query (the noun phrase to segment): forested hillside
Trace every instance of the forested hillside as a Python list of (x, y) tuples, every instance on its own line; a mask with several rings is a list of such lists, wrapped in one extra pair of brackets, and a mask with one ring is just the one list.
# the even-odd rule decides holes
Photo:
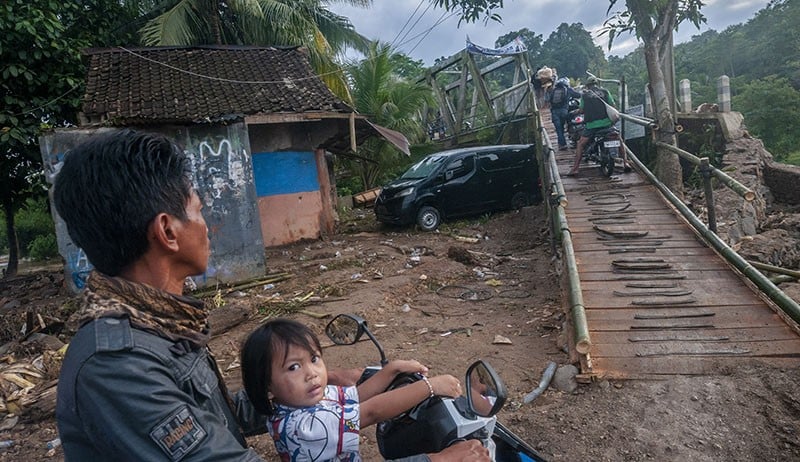
[[(800, 104), (800, 13), (800, 0), (774, 0), (746, 23), (731, 26), (721, 32), (709, 31), (694, 37), (691, 41), (677, 45), (674, 51), (676, 80), (689, 79), (691, 83), (693, 105), (716, 101), (716, 80), (723, 74), (730, 78), (733, 110), (744, 113), (746, 126), (753, 135), (763, 140), (768, 150), (779, 160), (800, 165), (800, 126), (796, 119)], [(640, 49), (622, 58), (609, 57), (609, 75), (625, 76), (633, 104), (641, 103), (647, 77), (642, 51)]]

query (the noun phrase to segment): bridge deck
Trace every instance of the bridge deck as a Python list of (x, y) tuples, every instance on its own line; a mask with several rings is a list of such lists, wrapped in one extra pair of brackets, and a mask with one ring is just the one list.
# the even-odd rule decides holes
[[(697, 236), (693, 229), (665, 199), (635, 171), (628, 173), (618, 172), (609, 179), (602, 176), (597, 165), (582, 163), (578, 176), (565, 178), (574, 158), (574, 150), (557, 152), (557, 159), (568, 201), (566, 212), (574, 247), (592, 346), (584, 362), (584, 373), (603, 377), (642, 378), (668, 375), (721, 374), (748, 361), (759, 361), (781, 366), (800, 366), (800, 335), (777, 314), (779, 310), (763, 299), (756, 288)], [(545, 125), (550, 133), (553, 127), (547, 116)]]

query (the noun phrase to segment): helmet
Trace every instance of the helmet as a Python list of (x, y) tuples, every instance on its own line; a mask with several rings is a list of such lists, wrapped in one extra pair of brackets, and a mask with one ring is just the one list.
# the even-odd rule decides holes
[(560, 77), (555, 83), (556, 86), (563, 86), (568, 87), (569, 85), (569, 79), (566, 77)]
[(586, 85), (594, 85), (598, 84), (598, 80), (597, 78), (593, 76), (590, 76), (586, 79), (585, 84)]

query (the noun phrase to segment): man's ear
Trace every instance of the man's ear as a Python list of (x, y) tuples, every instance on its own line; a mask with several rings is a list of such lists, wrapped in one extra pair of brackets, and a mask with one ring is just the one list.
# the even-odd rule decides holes
[(171, 215), (164, 213), (159, 213), (153, 220), (149, 227), (149, 235), (153, 245), (174, 252), (179, 249), (176, 225), (177, 218)]

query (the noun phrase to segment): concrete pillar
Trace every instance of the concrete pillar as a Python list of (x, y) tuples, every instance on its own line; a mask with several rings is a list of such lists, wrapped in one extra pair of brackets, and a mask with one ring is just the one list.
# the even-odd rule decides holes
[(684, 113), (688, 113), (692, 112), (692, 105), (691, 94), (690, 81), (687, 79), (682, 79), (679, 83), (679, 97), (682, 109)]
[(731, 106), (730, 81), (728, 76), (723, 75), (718, 78), (717, 83), (717, 101), (719, 112), (731, 112)]

